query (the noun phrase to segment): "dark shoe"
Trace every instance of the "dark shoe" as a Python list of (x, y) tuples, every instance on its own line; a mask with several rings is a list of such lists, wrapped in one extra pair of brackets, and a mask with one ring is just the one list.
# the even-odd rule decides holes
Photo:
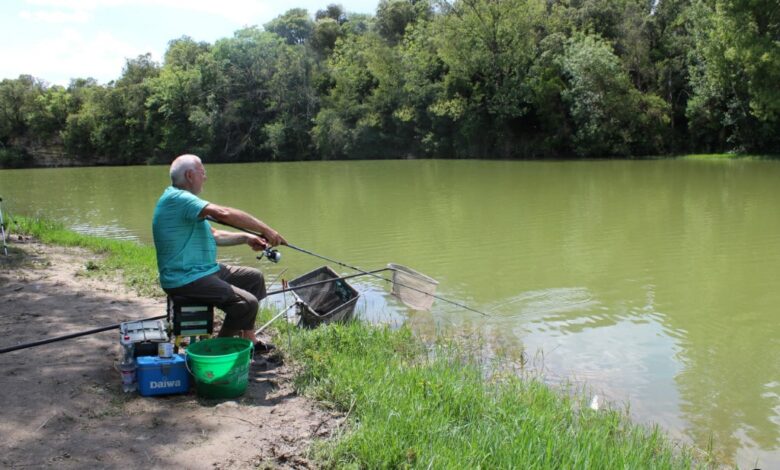
[(256, 354), (267, 354), (275, 350), (277, 348), (272, 344), (259, 341), (254, 344), (254, 350)]

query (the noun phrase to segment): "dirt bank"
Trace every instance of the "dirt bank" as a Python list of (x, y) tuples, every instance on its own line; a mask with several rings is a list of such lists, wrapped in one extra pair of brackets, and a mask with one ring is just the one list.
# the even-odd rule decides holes
[[(156, 398), (147, 398), (123, 393), (115, 366), (120, 356), (117, 331), (111, 331), (0, 355), (0, 403), (3, 412), (0, 422), (0, 467), (114, 468), (155, 467), (210, 468), (308, 468), (314, 466), (307, 456), (312, 440), (329, 436), (339, 425), (341, 418), (323, 410), (304, 397), (296, 395), (290, 383), (291, 372), (279, 356), (257, 361), (251, 368), (248, 392), (236, 400), (202, 400), (193, 394)], [(95, 254), (78, 249), (48, 246), (27, 240), (13, 242), (11, 255), (0, 259), (0, 348), (116, 323), (165, 314), (164, 299), (140, 298), (123, 287), (120, 279), (86, 276), (85, 265)]]

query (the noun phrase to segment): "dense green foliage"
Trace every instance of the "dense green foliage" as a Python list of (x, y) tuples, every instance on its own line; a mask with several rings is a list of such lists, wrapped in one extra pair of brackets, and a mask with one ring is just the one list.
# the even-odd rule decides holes
[(450, 342), (427, 352), (408, 329), (392, 330), (355, 322), (348, 325), (332, 325), (294, 334), (291, 352), (300, 365), (297, 384), (304, 392), (349, 414), (349, 428), (336, 440), (325, 445), (320, 456), (332, 468), (552, 468), (697, 468), (688, 449), (675, 447), (658, 429), (647, 429), (630, 423), (622, 413), (612, 409), (592, 410), (582, 394), (560, 394), (536, 379), (523, 379), (511, 372), (485, 374), (486, 367)]
[(262, 27), (248, 27), (210, 45), (184, 37), (171, 41), (162, 64), (153, 63), (149, 54), (128, 60), (120, 78), (103, 86), (90, 79), (73, 79), (68, 87), (53, 86), (29, 76), (0, 81), (0, 166), (25, 166), (40, 147), (58, 148), (73, 160), (123, 164), (166, 161), (183, 152), (198, 152), (208, 161), (246, 161), (363, 158), (434, 157), (451, 158), (568, 158), (675, 154), (689, 152), (776, 152), (780, 139), (780, 6), (776, 0), (509, 0), (382, 0), (374, 16), (348, 14), (333, 4), (311, 16), (306, 10), (292, 9)]

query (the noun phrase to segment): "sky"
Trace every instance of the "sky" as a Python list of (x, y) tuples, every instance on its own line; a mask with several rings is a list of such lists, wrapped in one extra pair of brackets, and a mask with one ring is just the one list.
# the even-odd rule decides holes
[(3, 0), (0, 4), (0, 79), (15, 78), (22, 74), (28, 74), (52, 84), (67, 86), (71, 79), (93, 77), (103, 84), (120, 77), (126, 59), (150, 52), (154, 61), (161, 62), (169, 41), (187, 35), (195, 40), (212, 43), (221, 38), (231, 37), (235, 31), (246, 26), (261, 26), (291, 8), (306, 8), (310, 15), (332, 3), (341, 4), (347, 12), (374, 14), (379, 0), (197, 0)]

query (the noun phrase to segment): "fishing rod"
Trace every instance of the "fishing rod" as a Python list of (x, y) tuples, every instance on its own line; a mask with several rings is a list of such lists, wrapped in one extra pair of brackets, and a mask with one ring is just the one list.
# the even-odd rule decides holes
[[(368, 275), (385, 281), (417, 292), (479, 314), (483, 316), (490, 316), (489, 314), (465, 305), (428, 292), (379, 275), (331, 258), (313, 252), (286, 242), (285, 246), (295, 250), (339, 265), (359, 272), (364, 275)], [(265, 236), (261, 233), (239, 227), (226, 222), (220, 221), (210, 216), (206, 216), (206, 220), (230, 227), (243, 232), (260, 237), (265, 239)], [(277, 262), (281, 256), (277, 253), (266, 249), (266, 254), (272, 261)], [(268, 254), (268, 252), (273, 253), (277, 254)]]
[[(121, 327), (121, 323), (117, 323), (84, 331), (27, 343), (20, 344), (4, 348), (0, 348), (0, 354), (11, 352), (61, 341), (102, 332)], [(266, 297), (269, 296), (315, 286), (366, 275), (361, 273), (304, 284), (298, 286), (274, 290), (267, 292)], [(166, 319), (168, 315), (162, 315), (138, 321), (148, 321)], [(255, 332), (257, 333), (262, 332), (271, 322), (281, 316), (280, 313), (272, 320)], [(366, 273), (371, 274), (389, 270), (391, 268), (383, 268)], [(286, 313), (293, 305), (281, 312)]]
[[(79, 332), (60, 336), (37, 341), (26, 343), (4, 348), (0, 348), (0, 354), (47, 344), (83, 336), (85, 336), (101, 332), (120, 328), (122, 322), (110, 325)], [(159, 320), (167, 318), (167, 315), (163, 315), (145, 319), (141, 321)]]
[[(121, 323), (105, 326), (79, 332), (27, 343), (17, 345), (4, 348), (0, 348), (0, 354), (6, 353), (70, 339), (102, 332), (121, 327)], [(311, 287), (341, 280), (348, 279), (365, 275), (361, 273), (304, 284), (298, 286), (269, 291), (266, 293), (266, 297), (273, 295), (284, 293), (299, 289)], [(166, 319), (168, 315), (163, 315), (145, 319), (139, 321), (148, 321)], [(389, 268), (384, 268), (369, 272), (374, 273), (389, 270)], [(266, 324), (256, 332), (259, 333), (269, 325)], [(289, 308), (281, 312), (286, 313)], [(274, 320), (280, 316), (282, 315), (277, 315)]]

